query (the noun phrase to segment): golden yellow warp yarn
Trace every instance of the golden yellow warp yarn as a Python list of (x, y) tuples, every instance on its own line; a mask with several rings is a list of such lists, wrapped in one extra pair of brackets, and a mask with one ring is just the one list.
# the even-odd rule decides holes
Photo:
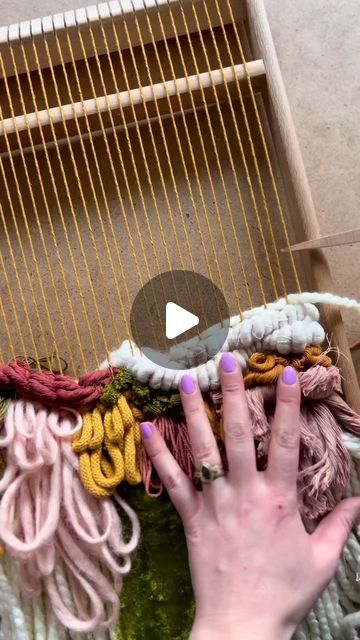
[(142, 480), (140, 472), (141, 438), (139, 423), (142, 417), (141, 412), (135, 408), (131, 409), (124, 395), (117, 399), (116, 404), (111, 408), (96, 407), (93, 411), (84, 414), (82, 430), (73, 440), (73, 449), (79, 456), (79, 471), (82, 482), (86, 489), (96, 497), (105, 498), (110, 497), (121, 482), (125, 480), (130, 484), (138, 484)]

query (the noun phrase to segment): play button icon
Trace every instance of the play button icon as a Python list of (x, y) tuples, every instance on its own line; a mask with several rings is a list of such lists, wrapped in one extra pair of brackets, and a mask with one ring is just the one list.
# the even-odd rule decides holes
[(174, 270), (161, 273), (148, 281), (140, 290), (136, 296), (131, 309), (130, 322), (133, 340), (147, 358), (157, 365), (167, 368), (179, 370), (186, 369), (206, 363), (220, 351), (228, 336), (229, 324), (229, 313), (227, 304), (222, 292), (210, 279), (196, 272), (184, 270)]
[(166, 305), (166, 337), (169, 339), (173, 339), (199, 324), (199, 317), (195, 315), (173, 302), (168, 302)]

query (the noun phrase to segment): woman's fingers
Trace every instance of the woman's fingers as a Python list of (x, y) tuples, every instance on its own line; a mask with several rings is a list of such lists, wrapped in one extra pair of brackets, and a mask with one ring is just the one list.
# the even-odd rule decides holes
[(333, 560), (333, 564), (337, 561), (354, 525), (359, 524), (360, 512), (360, 497), (351, 497), (340, 502), (331, 513), (324, 517), (312, 535), (312, 539), (315, 545), (315, 549), (321, 562)]
[(268, 478), (278, 493), (283, 494), (291, 492), (295, 495), (299, 461), (300, 433), (300, 387), (296, 371), (291, 367), (286, 367), (278, 381), (275, 415), (272, 427), (269, 451), (267, 474)]
[(144, 422), (141, 426), (142, 441), (148, 455), (171, 499), (180, 516), (185, 523), (196, 511), (197, 500), (196, 491), (191, 480), (182, 470), (170, 452), (158, 430), (152, 423)]
[[(181, 380), (180, 385), (180, 389), (181, 399), (188, 428), (196, 470), (200, 468), (202, 462), (207, 462), (212, 465), (221, 463), (221, 458), (217, 443), (208, 419), (206, 413), (202, 396), (197, 384), (193, 378), (188, 375), (184, 375)], [(221, 478), (217, 478), (212, 484), (221, 482)]]
[(229, 467), (229, 480), (242, 487), (247, 486), (256, 477), (256, 462), (254, 441), (251, 426), (251, 421), (245, 391), (244, 383), (241, 370), (233, 355), (229, 353), (224, 353), (221, 359), (220, 366), (220, 376), (223, 399), (223, 412), (226, 450)]

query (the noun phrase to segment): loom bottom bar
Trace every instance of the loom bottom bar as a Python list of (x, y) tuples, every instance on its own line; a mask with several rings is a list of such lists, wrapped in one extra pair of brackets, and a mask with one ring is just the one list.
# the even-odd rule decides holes
[(18, 148), (18, 136), (23, 148), (32, 144), (36, 145), (42, 142), (41, 129), (46, 142), (53, 140), (52, 124), (58, 139), (64, 138), (64, 121), (70, 136), (77, 135), (79, 126), (81, 133), (86, 133), (89, 125), (90, 131), (98, 131), (100, 127), (100, 116), (105, 128), (111, 127), (113, 119), (115, 126), (131, 122), (144, 120), (148, 117), (156, 117), (158, 108), (161, 115), (169, 113), (171, 108), (175, 113), (192, 107), (192, 97), (197, 107), (203, 105), (202, 90), (209, 105), (214, 101), (214, 86), (220, 100), (227, 98), (227, 86), (231, 96), (236, 97), (237, 91), (237, 80), (246, 91), (249, 76), (256, 91), (265, 79), (265, 70), (262, 59), (247, 63), (247, 69), (241, 64), (195, 75), (126, 91), (53, 108), (5, 119), (0, 124), (0, 154)]

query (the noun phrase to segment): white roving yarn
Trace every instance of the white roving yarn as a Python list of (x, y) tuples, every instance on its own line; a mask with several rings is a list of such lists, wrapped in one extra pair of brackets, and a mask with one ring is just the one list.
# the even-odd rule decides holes
[[(116, 626), (111, 630), (101, 630), (92, 634), (86, 634), (71, 632), (62, 625), (54, 614), (49, 599), (44, 591), (32, 600), (23, 595), (20, 588), (19, 575), (13, 560), (5, 555), (0, 560), (0, 640), (117, 640)], [(67, 603), (71, 608), (71, 591), (64, 573), (62, 571), (61, 592)], [(60, 578), (61, 568), (56, 578)]]
[[(321, 345), (325, 338), (325, 331), (319, 323), (319, 312), (315, 304), (322, 303), (360, 309), (359, 303), (355, 300), (327, 293), (306, 292), (297, 294), (292, 294), (275, 302), (242, 312), (242, 318), (238, 315), (230, 318), (228, 336), (220, 352), (232, 351), (242, 368), (246, 369), (249, 356), (256, 351), (276, 351), (282, 354), (301, 353), (308, 345)], [(192, 339), (170, 348), (167, 353), (160, 354), (162, 365), (156, 364), (148, 357), (144, 355), (134, 342), (127, 340), (100, 365), (101, 369), (112, 367), (125, 367), (140, 381), (157, 389), (168, 390), (177, 388), (181, 377), (187, 372), (197, 380), (202, 392), (219, 386), (218, 365), (221, 353), (217, 354), (214, 358), (210, 357), (214, 338), (221, 325), (216, 325)], [(159, 355), (157, 351), (155, 361), (159, 362)], [(147, 355), (151, 354), (151, 350), (147, 348)]]

